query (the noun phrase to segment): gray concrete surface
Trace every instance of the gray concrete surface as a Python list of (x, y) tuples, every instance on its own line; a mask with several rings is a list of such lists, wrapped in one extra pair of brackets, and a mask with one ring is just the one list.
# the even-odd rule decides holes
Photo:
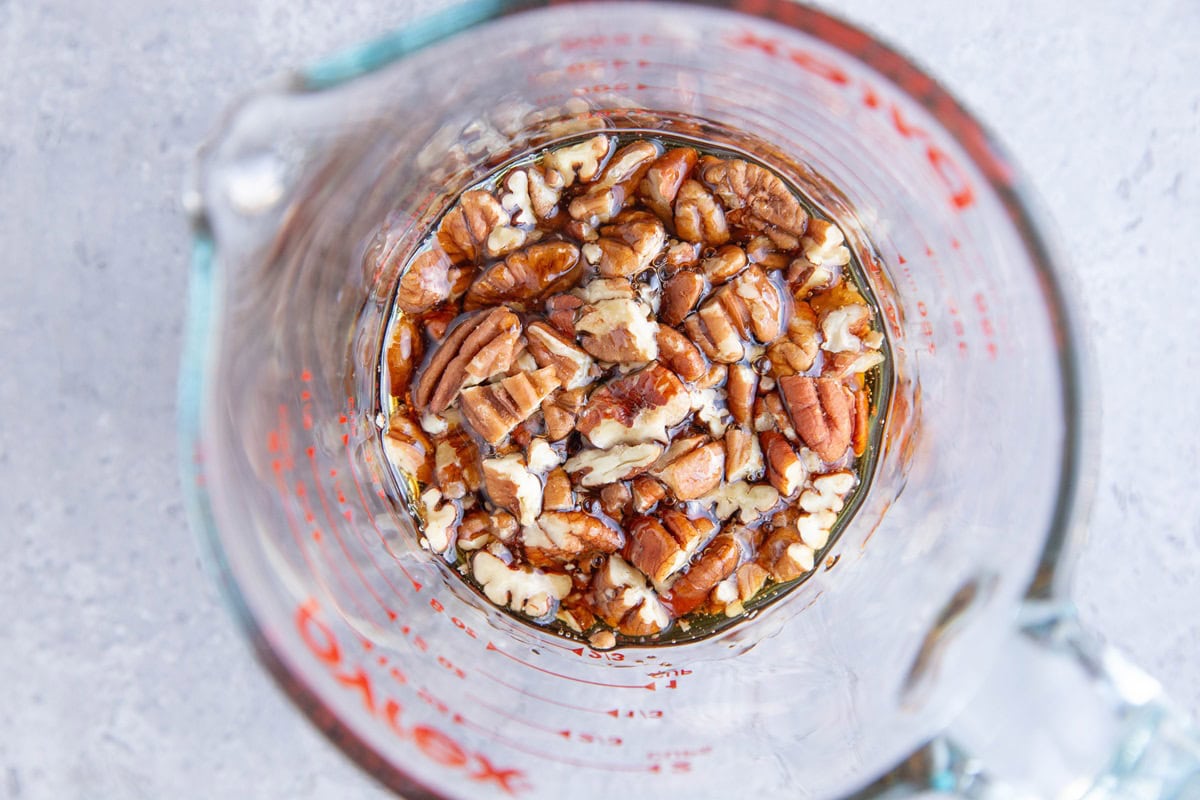
[[(203, 3), (0, 0), (0, 447), (0, 798), (366, 798), (383, 793), (312, 731), (255, 665), (205, 573), (184, 520), (176, 471), (174, 392), (185, 299), (188, 235), (178, 199), (187, 160), (222, 108), (241, 90), (278, 70), (399, 23), (414, 11), (403, 3), (207, 0)], [(1200, 558), (1198, 288), (1195, 265), (1200, 238), (1200, 8), (1193, 0), (972, 3), (845, 0), (840, 11), (913, 54), (999, 132), (1038, 188), (1080, 277), (1080, 302), (1096, 356), (1094, 383), (1105, 411), (1092, 535), (1078, 566), (1078, 597), (1084, 616), (1114, 644), (1157, 675), (1185, 708), (1200, 712)]]

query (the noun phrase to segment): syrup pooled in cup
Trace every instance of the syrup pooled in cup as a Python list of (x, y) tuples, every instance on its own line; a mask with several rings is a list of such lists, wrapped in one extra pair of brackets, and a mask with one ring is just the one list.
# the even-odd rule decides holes
[(460, 196), (401, 272), (385, 347), (382, 393), (390, 399), (384, 445), (420, 531), (420, 545), (450, 564), (493, 604), (522, 619), (599, 647), (692, 640), (726, 627), (802, 582), (819, 565), (866, 483), (888, 357), (877, 313), (841, 232), (779, 175), (745, 156), (660, 136), (599, 134), (546, 149), (497, 172)]

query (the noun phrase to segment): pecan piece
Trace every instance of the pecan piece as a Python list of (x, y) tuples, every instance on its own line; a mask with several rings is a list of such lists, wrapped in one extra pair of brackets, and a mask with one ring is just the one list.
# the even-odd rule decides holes
[(557, 398), (563, 394), (559, 392), (549, 398), (542, 403), (542, 409), (547, 438), (551, 441), (560, 441), (568, 436), (574, 429), (576, 418), (576, 412), (560, 403)]
[(785, 326), (785, 302), (781, 291), (767, 276), (759, 266), (755, 265), (744, 271), (719, 293), (722, 303), (728, 307), (738, 302), (746, 311), (729, 309), (731, 316), (736, 319), (745, 319), (756, 340), (768, 344), (779, 338)]
[(673, 326), (680, 325), (707, 291), (708, 287), (705, 278), (700, 274), (689, 271), (681, 271), (668, 278), (663, 287), (661, 305), (659, 311), (659, 321), (664, 325)]
[(397, 413), (390, 417), (388, 430), (382, 444), (389, 461), (401, 469), (406, 476), (410, 476), (421, 483), (427, 483), (432, 479), (435, 464), (433, 447), (425, 433), (414, 420), (405, 414)]
[(649, 168), (653, 159), (658, 155), (657, 149), (650, 141), (640, 140), (623, 147), (615, 153), (595, 183), (570, 203), (568, 210), (570, 216), (577, 220), (585, 220), (593, 224), (606, 222), (614, 217), (624, 205), (627, 198)]
[(736, 276), (744, 270), (748, 263), (746, 254), (739, 246), (728, 244), (717, 249), (715, 253), (701, 262), (701, 269), (706, 277), (715, 285), (721, 284)]
[(698, 181), (688, 179), (681, 186), (675, 201), (674, 221), (677, 235), (683, 239), (712, 246), (724, 244), (730, 237), (729, 231), (724, 212), (712, 194)]
[(742, 425), (750, 425), (753, 417), (753, 409), (758, 387), (758, 375), (754, 370), (747, 366), (740, 364), (731, 364), (728, 369), (726, 388), (728, 408), (735, 422)]
[(759, 437), (767, 468), (768, 481), (784, 497), (790, 496), (797, 492), (807, 477), (804, 466), (792, 446), (783, 435), (774, 431), (764, 431)]
[(435, 483), (447, 499), (460, 499), (480, 488), (481, 480), (478, 448), (467, 432), (462, 427), (458, 427), (438, 438), (435, 454)]
[(594, 449), (585, 449), (574, 455), (564, 464), (564, 468), (575, 477), (578, 483), (585, 488), (600, 486), (630, 478), (646, 471), (662, 455), (662, 446), (654, 443), (644, 443), (632, 445), (617, 445), (604, 450)]
[(483, 484), (493, 504), (511, 512), (522, 525), (531, 525), (542, 511), (543, 497), (543, 486), (538, 476), (530, 471), (520, 453), (513, 453), (502, 457), (485, 459), (482, 463)]
[(788, 414), (801, 440), (826, 462), (836, 461), (842, 457), (850, 446), (854, 423), (852, 394), (844, 385), (832, 379), (797, 376), (786, 376), (779, 379), (778, 386)]
[(701, 552), (699, 557), (675, 582), (664, 600), (675, 615), (685, 614), (698, 608), (715, 586), (734, 572), (740, 559), (740, 550), (732, 533), (724, 532), (714, 538)]
[(646, 475), (642, 475), (634, 478), (631, 484), (631, 489), (634, 513), (644, 514), (658, 504), (666, 495), (665, 488), (656, 480)]
[(743, 603), (748, 601), (759, 593), (770, 575), (763, 567), (754, 562), (748, 562), (739, 566), (735, 573), (738, 597)]
[(788, 527), (775, 530), (768, 537), (758, 552), (757, 561), (767, 571), (774, 580), (781, 583), (797, 579), (812, 570), (814, 566), (815, 556), (813, 549), (804, 543), (795, 528)]
[(708, 365), (702, 353), (690, 339), (673, 328), (659, 324), (657, 339), (660, 361), (686, 381), (697, 381), (706, 373)]
[(731, 212), (737, 212), (738, 223), (753, 230), (759, 230), (769, 235), (781, 231), (798, 241), (806, 232), (809, 217), (797, 199), (780, 177), (760, 166), (740, 159), (720, 159), (710, 156), (701, 160), (698, 172), (704, 183), (711, 187)]
[(575, 323), (576, 313), (583, 304), (583, 300), (571, 294), (558, 294), (550, 297), (546, 300), (545, 307), (548, 321), (561, 333), (569, 339), (573, 340), (576, 334), (575, 329)]
[(688, 501), (697, 499), (711, 492), (719, 485), (724, 474), (725, 463), (725, 452), (722, 443), (713, 441), (695, 448), (678, 456), (653, 474), (668, 486), (677, 500)]
[[(657, 357), (657, 323), (653, 322), (651, 308), (632, 297), (632, 288), (625, 282), (623, 289), (628, 291), (628, 296), (613, 296), (619, 289), (605, 295), (598, 290), (591, 292), (591, 296), (602, 298), (593, 300), (583, 307), (575, 326), (577, 331), (584, 334), (580, 342), (583, 349), (600, 361), (612, 363), (645, 363)], [(597, 284), (618, 279), (600, 279), (591, 282), (588, 288), (593, 289)]]
[(671, 240), (663, 256), (662, 266), (667, 275), (673, 275), (681, 270), (693, 268), (699, 266), (702, 245), (698, 243)]
[(396, 305), (403, 311), (414, 314), (426, 312), (450, 296), (451, 284), (449, 274), (451, 263), (445, 251), (440, 247), (434, 245), (416, 255), (409, 263), (400, 279), (395, 300)]
[(582, 266), (579, 249), (572, 243), (561, 241), (539, 243), (509, 255), (504, 261), (495, 263), (483, 271), (472, 283), (466, 294), (464, 305), (468, 310), (506, 303), (523, 310), (547, 296), (570, 286), (577, 279)]
[(688, 335), (710, 359), (725, 363), (732, 363), (742, 360), (745, 355), (744, 345), (735, 319), (731, 317), (725, 306), (714, 298), (703, 305), (698, 312), (685, 320), (684, 325)]
[(645, 576), (614, 553), (593, 575), (588, 594), (595, 611), (607, 624), (628, 636), (642, 636), (660, 632), (670, 624), (671, 616), (654, 591), (647, 585)]
[(625, 540), (621, 532), (610, 527), (596, 517), (581, 511), (548, 511), (541, 514), (536, 525), (527, 526), (522, 530), (521, 540), (527, 559), (532, 566), (540, 567), (586, 559), (598, 553), (612, 553), (621, 548)]
[(732, 483), (758, 477), (764, 466), (762, 451), (757, 437), (743, 427), (731, 426), (726, 431), (724, 436), (726, 481)]
[[(500, 307), (465, 319), (445, 338), (419, 379), (414, 395), (414, 401), (417, 406), (436, 414), (446, 409), (464, 386), (473, 379), (476, 383), (508, 369), (511, 363), (512, 350), (520, 330), (520, 320), (505, 307)], [(506, 351), (509, 356), (506, 364), (504, 357)]]
[(682, 422), (690, 410), (690, 399), (687, 391), (673, 372), (655, 363), (638, 371), (611, 381), (593, 394), (578, 418), (576, 427), (595, 447), (606, 448), (621, 443), (635, 443), (653, 440), (664, 442), (669, 440), (668, 429)]
[(632, 520), (628, 527), (629, 534), (622, 555), (650, 578), (655, 587), (660, 589), (680, 570), (687, 565), (689, 559), (716, 531), (716, 524), (704, 517), (693, 519), (677, 509), (664, 509), (660, 520), (644, 516)]
[(547, 573), (540, 570), (509, 565), (488, 550), (476, 552), (471, 562), (472, 575), (479, 583), (485, 594), (491, 602), (536, 619), (547, 617), (556, 610), (558, 601), (565, 597), (571, 589), (571, 578), (563, 574)]
[(850, 260), (850, 251), (844, 246), (845, 236), (839, 228), (828, 221), (814, 218), (809, 221), (807, 230), (801, 241), (801, 246), (805, 257), (811, 264), (819, 266), (846, 266)]
[(410, 382), (415, 368), (422, 359), (424, 351), (424, 342), (415, 320), (407, 314), (397, 315), (391, 328), (387, 350), (387, 362), (390, 393), (406, 402), (410, 389)]
[(561, 147), (546, 154), (543, 159), (543, 167), (548, 173), (553, 172), (561, 179), (561, 186), (571, 187), (577, 178), (584, 183), (594, 179), (600, 171), (600, 166), (610, 149), (610, 138), (601, 134), (575, 144)]
[(640, 184), (638, 191), (647, 206), (664, 222), (672, 221), (674, 203), (680, 188), (695, 164), (698, 156), (697, 151), (691, 148), (680, 147), (669, 150), (651, 164)]
[(525, 233), (519, 229), (511, 227), (509, 215), (498, 200), (486, 191), (472, 190), (464, 193), (455, 207), (448, 212), (440, 224), (437, 235), (438, 241), (451, 262), (456, 264), (477, 262), (486, 257), (495, 257), (512, 250), (524, 243)]
[(433, 552), (441, 554), (450, 551), (454, 544), (461, 517), (461, 507), (458, 501), (443, 501), (440, 490), (430, 487), (421, 496), (421, 531), (424, 537), (424, 544)]
[(527, 375), (523, 373), (507, 377), (497, 383), (463, 390), (461, 404), (463, 415), (472, 428), (490, 444), (497, 444), (515, 427), (529, 417), (538, 406), (559, 385), (552, 368), (543, 368)]
[(623, 481), (606, 485), (602, 488), (599, 496), (601, 507), (605, 514), (619, 522), (627, 515), (632, 506), (632, 493), (628, 484)]
[(581, 388), (591, 382), (594, 362), (590, 356), (544, 322), (534, 322), (525, 329), (528, 349), (539, 367), (553, 367), (562, 386), (567, 389)]
[(869, 428), (870, 393), (865, 386), (854, 392), (855, 408), (855, 419), (853, 427), (852, 448), (855, 457), (861, 457), (865, 452), (868, 446)]
[(583, 252), (588, 262), (595, 265), (600, 275), (606, 277), (626, 277), (645, 271), (666, 243), (666, 233), (661, 221), (646, 212), (636, 211), (622, 214), (615, 222), (600, 229), (600, 236), (595, 242), (584, 245)]
[(571, 481), (565, 469), (559, 467), (550, 472), (546, 477), (543, 493), (543, 511), (565, 511), (573, 509), (575, 505), (574, 495)]
[(811, 369), (819, 349), (817, 330), (817, 319), (809, 304), (802, 299), (796, 298), (793, 304), (793, 312), (789, 321), (785, 337), (771, 344), (766, 352), (771, 365), (770, 374), (774, 377), (799, 374)]

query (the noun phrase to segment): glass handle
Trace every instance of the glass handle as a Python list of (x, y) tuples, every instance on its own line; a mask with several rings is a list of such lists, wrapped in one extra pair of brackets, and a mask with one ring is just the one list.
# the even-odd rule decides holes
[(1079, 623), (1073, 607), (1047, 603), (1030, 603), (1023, 609), (1021, 623), (1003, 649), (983, 687), (943, 735), (930, 742), (874, 784), (853, 796), (853, 800), (897, 800), (901, 798), (961, 798), (973, 800), (1200, 800), (1200, 731), (1165, 699), (1159, 684), (1110, 648)]

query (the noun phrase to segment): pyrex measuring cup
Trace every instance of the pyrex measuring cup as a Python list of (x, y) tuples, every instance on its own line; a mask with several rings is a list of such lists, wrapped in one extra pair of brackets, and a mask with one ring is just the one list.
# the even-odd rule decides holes
[[(928, 77), (867, 35), (808, 8), (763, 0), (721, 7), (667, 4), (469, 4), (297, 73), (241, 102), (202, 153), (192, 203), (199, 234), (192, 280), (192, 320), (181, 394), (189, 505), (234, 607), (265, 663), (311, 720), (380, 780), (409, 797), (804, 797), (905, 797), (939, 793), (975, 797), (1190, 797), (1200, 793), (1196, 741), (1159, 699), (1156, 684), (1097, 645), (1073, 620), (1063, 563), (1077, 521), (1085, 436), (1080, 367), (1060, 283), (1009, 167), (977, 124)], [(788, 176), (842, 226), (881, 304), (894, 361), (887, 426), (868, 497), (815, 576), (783, 600), (719, 636), (686, 645), (601, 652), (545, 634), (495, 611), (420, 548), (382, 455), (377, 374), (385, 315), (398, 275), (367, 248), (370, 241), (411, 249), (456, 193), (508, 158), (584, 130), (601, 127), (669, 132), (751, 152)]]

